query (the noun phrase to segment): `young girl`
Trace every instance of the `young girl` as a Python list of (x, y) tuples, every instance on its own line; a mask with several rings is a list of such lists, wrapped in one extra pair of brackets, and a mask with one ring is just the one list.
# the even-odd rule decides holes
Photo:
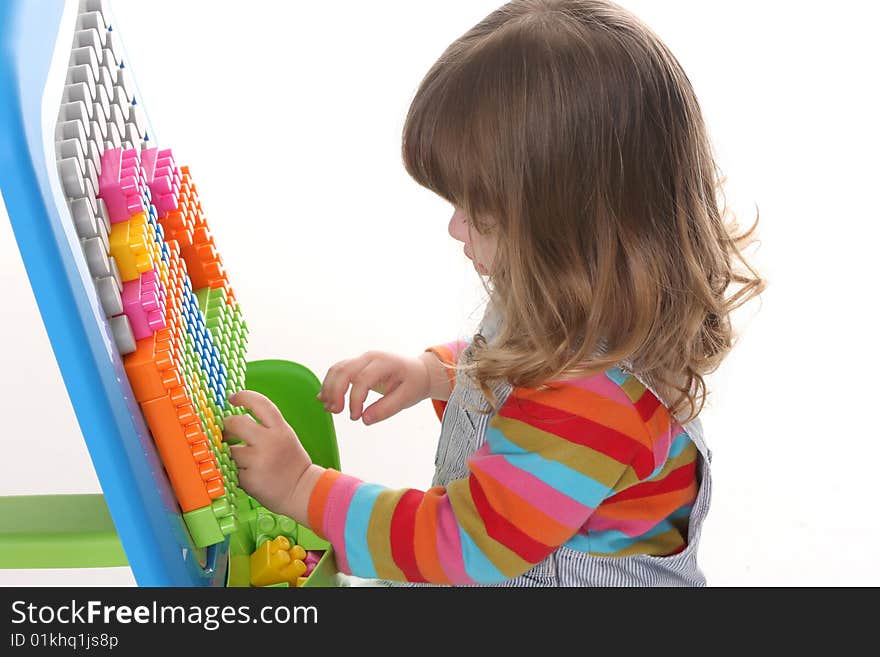
[[(373, 351), (330, 367), (319, 396), (330, 412), (341, 412), (348, 392), (351, 418), (373, 424), (430, 397), (442, 421), (433, 488), (392, 490), (314, 465), (273, 403), (253, 391), (240, 391), (229, 400), (250, 409), (262, 424), (243, 416), (228, 418), (225, 433), (245, 442), (232, 447), (242, 487), (273, 511), (293, 517), (333, 543), (339, 571), (366, 578), (461, 585), (704, 585), (696, 559), (700, 530), (710, 502), (710, 457), (698, 418), (707, 394), (703, 376), (715, 370), (732, 347), (731, 311), (763, 290), (763, 282), (739, 252), (755, 228), (735, 238), (718, 207), (716, 168), (696, 97), (678, 61), (653, 33), (630, 14), (606, 0), (517, 0), (501, 7), (452, 44), (426, 75), (408, 113), (403, 140), (404, 165), (416, 181), (449, 201), (455, 209), (448, 228), (485, 282), (490, 301), (479, 331), (470, 341), (432, 347), (415, 359)], [(363, 410), (370, 389), (384, 396)]]

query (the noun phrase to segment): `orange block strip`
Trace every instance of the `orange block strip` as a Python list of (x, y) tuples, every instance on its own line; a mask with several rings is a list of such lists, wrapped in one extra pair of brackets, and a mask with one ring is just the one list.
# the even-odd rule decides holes
[(206, 490), (200, 464), (195, 461), (187, 437), (197, 437), (196, 431), (191, 427), (183, 428), (179, 421), (177, 411), (170, 397), (165, 396), (142, 404), (141, 406), (175, 493), (183, 511), (187, 512), (209, 505), (211, 499)]
[(169, 389), (182, 384), (179, 373), (175, 365), (174, 349), (172, 334), (173, 329), (167, 328), (137, 342), (137, 351), (124, 357), (124, 366), (136, 400), (142, 403), (166, 395)]

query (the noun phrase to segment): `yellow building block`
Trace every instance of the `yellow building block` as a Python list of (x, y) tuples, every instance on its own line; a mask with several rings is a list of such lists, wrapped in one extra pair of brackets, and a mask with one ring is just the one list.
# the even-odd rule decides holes
[(115, 259), (124, 282), (135, 280), (142, 274), (153, 269), (154, 265), (149, 244), (152, 240), (148, 232), (148, 226), (145, 213), (141, 212), (133, 216), (129, 221), (112, 224), (110, 236), (110, 253)]
[(307, 568), (304, 562), (294, 556), (305, 550), (299, 546), (291, 546), (290, 541), (284, 536), (279, 536), (272, 540), (263, 542), (250, 557), (250, 583), (254, 586), (267, 586), (287, 582), (292, 586), (296, 586), (299, 578), (304, 574)]

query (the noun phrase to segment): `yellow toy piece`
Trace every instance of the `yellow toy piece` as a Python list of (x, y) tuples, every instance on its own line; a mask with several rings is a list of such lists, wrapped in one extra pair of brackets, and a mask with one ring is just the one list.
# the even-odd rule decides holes
[(299, 545), (291, 546), (290, 541), (283, 535), (276, 538), (262, 543), (250, 557), (250, 582), (252, 586), (267, 586), (287, 582), (292, 586), (300, 585), (307, 567), (299, 555), (305, 556), (305, 550)]
[(121, 277), (124, 282), (135, 280), (142, 274), (153, 269), (154, 263), (158, 261), (154, 242), (148, 235), (146, 214), (142, 212), (131, 217), (129, 221), (112, 224), (109, 238), (110, 248), (110, 255), (114, 257), (118, 266)]

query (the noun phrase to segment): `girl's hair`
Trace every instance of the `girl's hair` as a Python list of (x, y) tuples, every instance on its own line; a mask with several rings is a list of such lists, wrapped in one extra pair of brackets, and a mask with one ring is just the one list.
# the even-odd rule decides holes
[[(453, 43), (427, 73), (410, 107), (403, 133), (403, 159), (408, 172), (418, 182), (462, 209), (478, 232), (497, 231), (498, 247), (487, 291), (504, 320), (494, 341), (474, 336), (472, 363), (465, 368), (495, 408), (497, 404), (490, 382), (505, 380), (515, 386), (543, 388), (550, 381), (597, 373), (621, 365), (677, 396), (666, 400), (675, 415), (688, 403), (687, 422), (701, 413), (707, 392), (703, 376), (715, 370), (734, 344), (730, 313), (763, 290), (765, 283), (741, 254), (758, 225), (737, 236), (735, 217), (727, 224), (728, 208), (718, 209), (722, 185), (695, 92), (681, 65), (656, 35), (628, 11), (606, 0), (516, 0), (501, 7)], [(732, 283), (741, 287), (728, 295)]]

